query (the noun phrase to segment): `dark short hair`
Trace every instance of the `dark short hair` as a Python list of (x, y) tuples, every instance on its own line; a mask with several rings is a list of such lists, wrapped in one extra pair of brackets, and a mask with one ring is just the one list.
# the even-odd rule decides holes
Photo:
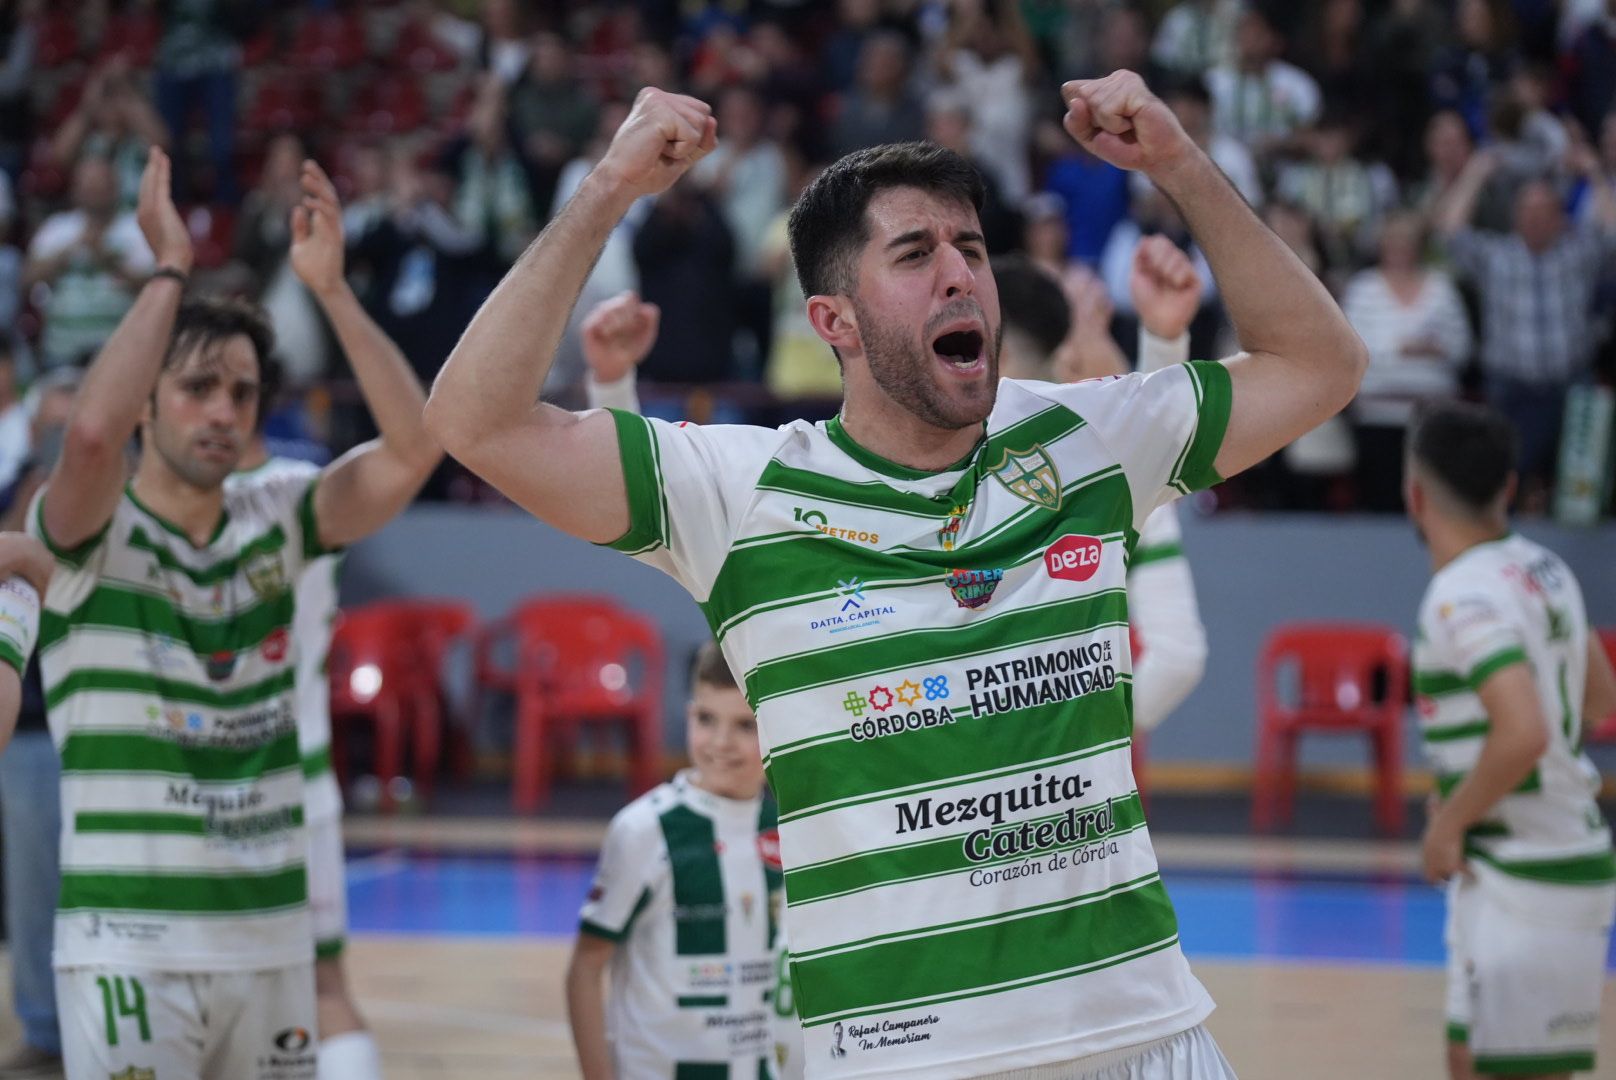
[(264, 375), (265, 363), (274, 349), (274, 334), (263, 308), (249, 301), (233, 297), (194, 297), (183, 300), (177, 314), (163, 363), (164, 370), (170, 368), (193, 350), (222, 342), (238, 335), (246, 336), (252, 344), (260, 367), (260, 378)]
[(852, 294), (857, 255), (870, 236), (866, 210), (873, 197), (888, 188), (913, 187), (981, 209), (985, 195), (982, 178), (970, 161), (951, 151), (926, 142), (906, 142), (873, 147), (848, 154), (824, 170), (801, 194), (790, 214), (788, 230), (792, 255), (804, 295)]
[(1195, 101), (1207, 108), (1212, 108), (1212, 98), (1204, 77), (1197, 75), (1182, 75), (1172, 80), (1168, 85), (1165, 97), (1169, 99), (1176, 98), (1183, 98)]
[(1424, 406), (1416, 415), (1407, 435), (1409, 455), (1467, 508), (1478, 513), (1487, 509), (1505, 488), (1516, 464), (1517, 436), (1512, 424), (1501, 414), (1488, 406), (1468, 402), (1446, 401)]
[(716, 642), (707, 641), (698, 649), (692, 666), (691, 677), (692, 688), (698, 685), (707, 685), (719, 689), (737, 689), (738, 685), (733, 673)]
[(1072, 316), (1071, 309), (1059, 283), (1045, 270), (1020, 253), (993, 257), (991, 265), (1000, 296), (1003, 329), (1026, 335), (1040, 349), (1042, 361), (1051, 357), (1070, 333)]

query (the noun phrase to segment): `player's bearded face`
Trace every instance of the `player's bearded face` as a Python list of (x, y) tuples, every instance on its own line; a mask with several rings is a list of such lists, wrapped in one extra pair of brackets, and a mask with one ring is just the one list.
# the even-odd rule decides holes
[[(952, 430), (982, 423), (993, 409), (999, 378), (999, 356), (1003, 326), (989, 328), (981, 305), (972, 297), (955, 297), (917, 330), (894, 319), (883, 319), (878, 310), (866, 306), (856, 295), (852, 298), (867, 362), (875, 382), (894, 402), (931, 426)], [(961, 376), (953, 370), (974, 359), (975, 372)], [(968, 321), (977, 324), (974, 329), (957, 329)]]

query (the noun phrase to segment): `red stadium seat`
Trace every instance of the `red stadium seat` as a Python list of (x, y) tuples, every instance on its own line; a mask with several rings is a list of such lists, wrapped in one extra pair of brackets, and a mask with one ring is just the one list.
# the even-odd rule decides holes
[[(452, 640), (470, 631), (475, 618), (469, 604), (453, 601), (390, 601), (371, 604), (343, 612), (335, 629), (328, 668), (334, 732), (338, 721), (362, 718), (374, 724), (376, 773), (383, 783), (383, 809), (393, 806), (389, 781), (404, 774), (406, 748), (413, 749), (414, 782), (425, 798), (430, 795), (440, 756), (443, 730), (441, 679), (441, 662)], [(346, 775), (346, 752), (341, 740), (333, 738), (333, 758), (340, 778)]]
[[(1296, 744), (1303, 731), (1365, 734), (1370, 738), (1376, 775), (1375, 818), (1379, 830), (1390, 837), (1402, 834), (1405, 812), (1402, 790), (1402, 725), (1408, 697), (1407, 641), (1393, 628), (1370, 624), (1294, 623), (1279, 627), (1267, 637), (1258, 664), (1258, 745), (1252, 816), (1253, 829), (1262, 832), (1290, 819), (1294, 802)], [(1277, 686), (1282, 667), (1297, 668), (1297, 701), (1282, 703)]]
[(319, 81), (290, 72), (284, 72), (277, 76), (266, 80), (259, 89), (252, 103), (242, 116), (242, 127), (247, 133), (262, 134), (285, 130), (312, 130), (325, 112)]
[(78, 60), (80, 48), (76, 24), (69, 11), (59, 10), (45, 14), (39, 21), (35, 61), (41, 68), (53, 68)]
[(446, 72), (455, 69), (459, 64), (459, 58), (453, 51), (417, 20), (411, 19), (400, 28), (390, 56), (391, 64), (400, 69), (416, 73)]
[(211, 269), (225, 265), (232, 252), (236, 215), (232, 208), (220, 205), (201, 204), (190, 208), (184, 215), (193, 241), (195, 263), (198, 268)]
[(308, 14), (299, 26), (292, 46), (292, 63), (302, 69), (323, 72), (353, 69), (365, 58), (365, 39), (363, 27), (357, 16), (351, 13), (323, 12)]
[(386, 74), (367, 84), (359, 91), (351, 108), (348, 124), (350, 131), (377, 136), (405, 133), (418, 129), (427, 119), (427, 108), (424, 95), (417, 81), (408, 75)]
[[(551, 748), (560, 747), (563, 761), (584, 725), (622, 724), (628, 739), (631, 797), (652, 788), (660, 777), (664, 651), (660, 635), (650, 620), (597, 596), (558, 596), (529, 601), (483, 631), (477, 647), (478, 686), (510, 692), (517, 699), (513, 804), (518, 811), (531, 812), (547, 801), (553, 769)], [(512, 665), (501, 665), (494, 655), (503, 648), (514, 655)]]
[(161, 35), (162, 27), (155, 13), (148, 9), (134, 9), (112, 16), (103, 35), (97, 58), (98, 63), (120, 54), (125, 55), (132, 67), (145, 68), (152, 64)]
[[(1606, 717), (1585, 717), (1586, 732), (1584, 741), (1609, 742), (1616, 742), (1616, 714)], [(1612, 663), (1616, 665), (1616, 627), (1605, 627), (1596, 631), (1607, 654), (1611, 657)]]

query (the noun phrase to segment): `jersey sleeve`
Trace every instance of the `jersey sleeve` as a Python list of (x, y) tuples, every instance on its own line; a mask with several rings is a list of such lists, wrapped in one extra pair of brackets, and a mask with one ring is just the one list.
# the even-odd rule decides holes
[(1044, 388), (1047, 397), (1073, 408), (1094, 431), (1128, 477), (1134, 508), (1134, 526), (1139, 529), (1154, 508), (1180, 495), (1212, 486), (1222, 480), (1213, 466), (1228, 426), (1233, 397), (1228, 369), (1218, 362), (1192, 361), (1153, 372)]
[(1434, 594), (1427, 609), (1425, 632), (1472, 691), (1476, 690), (1495, 672), (1514, 663), (1527, 662), (1523, 629), (1506, 598), (1495, 591), (1478, 587), (1473, 583), (1449, 582)]
[(1133, 707), (1136, 729), (1153, 731), (1193, 690), (1203, 676), (1208, 650), (1205, 630), (1200, 617), (1190, 565), (1183, 553), (1175, 506), (1159, 506), (1144, 523), (1128, 574), (1129, 613), (1141, 650), (1134, 665)]
[(705, 599), (725, 559), (741, 514), (752, 499), (758, 478), (782, 439), (779, 430), (733, 425), (674, 424), (615, 409), (610, 411), (616, 425), (630, 514), (629, 529), (610, 546), (673, 575), (697, 600)]
[(639, 819), (635, 806), (631, 805), (615, 817), (608, 829), (594, 878), (580, 913), (579, 931), (614, 942), (620, 942), (627, 937), (637, 916), (649, 902), (660, 855), (659, 832)]
[(256, 512), (280, 525), (286, 531), (288, 542), (285, 549), (293, 564), (289, 569), (294, 576), (315, 558), (336, 553), (342, 549), (324, 546), (320, 541), (314, 498), (321, 470), (310, 463), (307, 467), (274, 468), (236, 481), (238, 497), (254, 501)]
[(55, 558), (59, 567), (74, 571), (83, 571), (92, 569), (99, 555), (104, 551), (115, 511), (95, 534), (72, 548), (60, 544), (50, 536), (44, 524), (43, 507), (49, 484), (38, 491), (25, 519), (25, 528), (28, 533), (41, 541)]

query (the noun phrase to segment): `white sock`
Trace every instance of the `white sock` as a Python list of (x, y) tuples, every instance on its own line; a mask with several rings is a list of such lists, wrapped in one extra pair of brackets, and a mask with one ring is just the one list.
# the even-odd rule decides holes
[(372, 1033), (364, 1030), (344, 1033), (320, 1040), (317, 1053), (317, 1080), (381, 1080), (382, 1074), (379, 1051)]

